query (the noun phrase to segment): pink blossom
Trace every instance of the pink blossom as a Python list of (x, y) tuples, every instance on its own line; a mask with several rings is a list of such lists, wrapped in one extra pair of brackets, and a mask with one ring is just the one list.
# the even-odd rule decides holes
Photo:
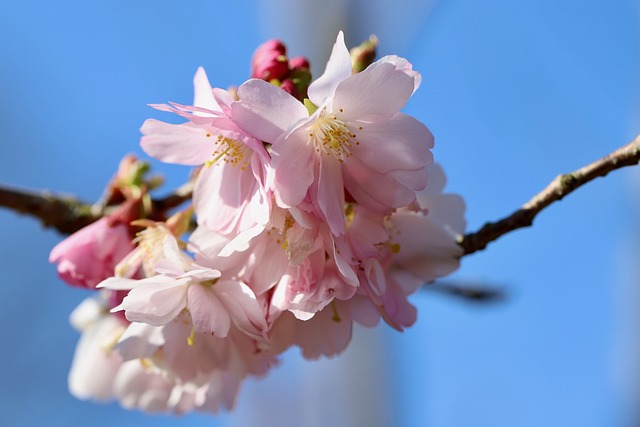
[(128, 224), (114, 217), (106, 216), (74, 233), (54, 247), (50, 253), (49, 262), (58, 264), (57, 271), (62, 280), (71, 285), (89, 288), (93, 288), (103, 280), (113, 275), (115, 266), (129, 253), (134, 249), (131, 238)]
[(229, 93), (221, 89), (212, 89), (204, 70), (199, 68), (194, 78), (194, 106), (186, 106), (173, 103), (169, 105), (152, 105), (158, 109), (175, 113), (189, 120), (189, 122), (177, 125), (166, 123), (152, 119), (146, 120), (141, 129), (142, 134), (141, 146), (147, 154), (165, 162), (196, 166), (204, 165), (197, 178), (193, 198), (199, 224), (203, 224), (224, 234), (237, 233), (258, 222), (267, 222), (268, 208), (265, 204), (264, 183), (269, 156), (261, 142), (241, 129), (235, 122), (231, 106), (235, 102)]
[(198, 333), (208, 333), (223, 338), (227, 336), (232, 323), (245, 333), (257, 339), (263, 339), (266, 328), (266, 320), (252, 290), (245, 284), (236, 280), (222, 278), (219, 270), (198, 265), (179, 249), (174, 236), (166, 235), (163, 244), (165, 257), (156, 266), (157, 275), (139, 280), (123, 278), (109, 278), (101, 283), (100, 287), (116, 290), (130, 290), (120, 305), (111, 311), (123, 310), (128, 321), (147, 323), (154, 326), (163, 326), (175, 319), (185, 308), (189, 311), (194, 329)]
[(352, 76), (350, 56), (340, 32), (324, 74), (309, 86), (310, 110), (285, 92), (260, 80), (253, 79), (243, 84), (237, 91), (241, 100), (232, 106), (236, 121), (245, 129), (264, 141), (272, 143), (272, 166), (274, 170), (274, 192), (279, 206), (296, 207), (310, 194), (312, 203), (327, 222), (335, 235), (344, 234), (344, 188), (359, 203), (374, 211), (388, 213), (415, 200), (415, 192), (426, 186), (425, 166), (432, 162), (433, 137), (427, 128), (414, 118), (399, 112), (416, 89), (420, 78), (405, 59), (392, 56), (384, 57), (362, 72)]

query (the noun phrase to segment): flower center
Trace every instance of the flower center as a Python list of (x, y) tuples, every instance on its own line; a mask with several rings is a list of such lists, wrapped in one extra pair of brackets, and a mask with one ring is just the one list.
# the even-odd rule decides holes
[[(205, 164), (208, 168), (213, 165), (220, 165), (223, 163), (229, 163), (232, 167), (239, 166), (244, 171), (249, 163), (247, 159), (250, 157), (250, 150), (246, 145), (239, 141), (220, 135), (219, 134), (214, 142), (215, 148), (211, 160), (207, 160)], [(207, 138), (211, 136), (211, 134), (207, 134)]]
[[(344, 122), (338, 118), (337, 113), (327, 114), (324, 110), (318, 117), (315, 123), (311, 126), (309, 134), (310, 140), (314, 145), (315, 150), (322, 155), (332, 155), (341, 162), (352, 155), (351, 150), (352, 146), (361, 144), (356, 139), (356, 134), (352, 133)], [(338, 112), (344, 112), (341, 108)]]

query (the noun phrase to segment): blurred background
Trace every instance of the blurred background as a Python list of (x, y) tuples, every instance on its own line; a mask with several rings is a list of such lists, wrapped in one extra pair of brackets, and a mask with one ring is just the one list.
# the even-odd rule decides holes
[[(288, 44), (290, 56), (309, 55), (318, 77), (339, 29), (345, 30), (348, 46), (377, 34), (381, 53), (405, 56), (423, 76), (423, 84), (404, 110), (428, 125), (436, 137), (435, 156), (448, 173), (448, 190), (465, 196), (469, 231), (510, 213), (540, 190), (556, 175), (585, 165), (633, 139), (640, 131), (640, 4), (635, 0), (495, 0), (365, 1), (292, 1), (178, 2), (152, 0), (98, 2), (25, 0), (3, 0), (0, 5), (0, 180), (2, 184), (74, 194), (87, 201), (96, 201), (124, 153), (139, 153), (139, 127), (147, 117), (171, 120), (145, 104), (172, 101), (189, 104), (192, 100), (192, 75), (202, 64), (215, 87), (239, 85), (247, 78), (253, 49), (268, 38), (279, 37)], [(465, 258), (453, 281), (503, 287), (507, 299), (493, 304), (474, 304), (437, 293), (422, 291), (412, 299), (419, 310), (419, 322), (402, 334), (382, 325), (372, 330), (357, 329), (353, 344), (341, 358), (305, 362), (294, 349), (266, 379), (248, 381), (242, 388), (234, 412), (219, 415), (149, 416), (108, 404), (77, 401), (67, 392), (66, 377), (78, 335), (68, 324), (68, 314), (89, 293), (64, 286), (47, 260), (50, 249), (64, 237), (28, 218), (0, 209), (0, 267), (2, 274), (0, 306), (0, 426), (125, 426), (129, 425), (188, 426), (633, 426), (640, 425), (640, 201), (640, 170), (626, 169), (595, 181), (543, 212), (532, 227), (506, 236), (482, 252)], [(152, 163), (168, 180), (167, 190), (186, 180), (188, 168)]]

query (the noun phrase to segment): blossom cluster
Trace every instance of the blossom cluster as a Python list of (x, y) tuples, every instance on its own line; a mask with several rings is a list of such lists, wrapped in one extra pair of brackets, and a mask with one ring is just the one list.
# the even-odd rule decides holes
[[(87, 299), (71, 315), (72, 324), (82, 332), (69, 377), (70, 392), (81, 399), (117, 399), (123, 406), (148, 411), (214, 411), (230, 407), (244, 378), (264, 375), (287, 349), (296, 345), (308, 359), (339, 354), (349, 344), (354, 322), (371, 328), (382, 320), (399, 331), (416, 321), (416, 309), (407, 300), (421, 285), (456, 270), (462, 252), (456, 242), (464, 229), (464, 204), (458, 196), (443, 193), (445, 179), (441, 168), (432, 161), (433, 136), (423, 123), (400, 111), (419, 86), (422, 79), (407, 60), (396, 56), (385, 56), (358, 73), (352, 73), (352, 61), (340, 32), (323, 75), (311, 82), (308, 62), (300, 58), (287, 59), (283, 43), (272, 41), (258, 49), (252, 63), (252, 77), (234, 91), (212, 88), (202, 67), (194, 77), (195, 96), (193, 106), (173, 103), (151, 106), (180, 116), (187, 121), (176, 125), (149, 118), (142, 126), (141, 148), (149, 155), (164, 162), (195, 166), (192, 205), (168, 218), (145, 218), (145, 189), (138, 180), (138, 191), (125, 192), (120, 208), (61, 242), (50, 254), (62, 278), (70, 284), (99, 290), (96, 297)], [(128, 175), (125, 164), (118, 175)]]

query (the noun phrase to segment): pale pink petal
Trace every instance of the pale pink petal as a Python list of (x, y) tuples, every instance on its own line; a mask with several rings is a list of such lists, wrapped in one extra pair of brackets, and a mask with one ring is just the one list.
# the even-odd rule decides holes
[(238, 222), (251, 212), (244, 212), (250, 207), (249, 202), (254, 194), (258, 189), (258, 184), (250, 170), (228, 164), (216, 164), (202, 169), (197, 178), (194, 190), (193, 199), (198, 223), (222, 234), (228, 234), (242, 230), (237, 230)]
[[(444, 230), (450, 235), (456, 238), (464, 234), (466, 227), (466, 221), (464, 216), (465, 208), (465, 203), (463, 198), (454, 194), (437, 194), (425, 196), (422, 200), (425, 204), (424, 208), (428, 209), (428, 219), (435, 224)], [(420, 192), (417, 196), (420, 197)]]
[(111, 277), (104, 280), (97, 285), (96, 288), (104, 288), (114, 290), (130, 290), (137, 286), (140, 282), (140, 280), (118, 277)]
[(420, 191), (424, 189), (426, 185), (428, 179), (427, 168), (419, 168), (415, 170), (396, 170), (388, 172), (388, 175), (393, 179), (399, 184), (409, 189), (416, 191)]
[(176, 125), (163, 122), (153, 119), (147, 119), (141, 129), (143, 136), (140, 143), (142, 148), (148, 155), (164, 162), (188, 165), (200, 165), (210, 158), (214, 150), (213, 135), (207, 130), (189, 123)]
[(250, 79), (238, 88), (239, 102), (235, 102), (232, 106), (233, 117), (240, 127), (257, 138), (265, 142), (274, 143), (287, 132), (299, 121), (308, 117), (308, 111), (301, 102), (283, 90), (267, 82), (257, 79)]
[(314, 168), (315, 152), (313, 146), (307, 143), (307, 130), (298, 130), (289, 137), (277, 145), (272, 147), (272, 166), (275, 172), (274, 178), (275, 194), (277, 203), (283, 207), (294, 207), (302, 202), (306, 195), (308, 190), (314, 179)]
[(344, 41), (344, 36), (342, 31), (340, 31), (334, 44), (331, 55), (327, 63), (324, 73), (309, 86), (308, 90), (308, 94), (310, 101), (319, 107), (330, 97), (334, 94), (339, 83), (351, 76), (352, 70), (350, 55)]
[(454, 237), (444, 229), (429, 220), (429, 217), (419, 214), (407, 213), (394, 215), (393, 222), (399, 232), (398, 239), (400, 250), (394, 257), (395, 263), (403, 269), (408, 271), (420, 278), (425, 282), (429, 282), (435, 279), (446, 275), (456, 270), (459, 266), (459, 259), (462, 254), (462, 249), (456, 242)]
[(186, 306), (187, 300), (187, 284), (189, 279), (181, 279), (177, 280), (162, 276), (156, 276), (152, 278), (145, 279), (145, 283), (138, 286), (130, 291), (119, 306), (115, 307), (112, 311), (117, 311), (124, 310), (126, 318), (132, 322), (137, 322), (146, 323), (155, 326), (161, 326), (165, 325), (175, 318)]
[(235, 252), (243, 252), (249, 249), (251, 240), (262, 233), (265, 229), (264, 225), (257, 225), (251, 228), (250, 228), (239, 234), (225, 246), (221, 250), (219, 253), (219, 257), (226, 257), (230, 256)]
[(211, 85), (210, 84), (205, 71), (203, 67), (199, 67), (193, 79), (194, 89), (194, 106), (216, 111), (221, 111), (220, 107), (214, 98)]
[(164, 344), (164, 339), (162, 333), (162, 327), (152, 326), (147, 324), (134, 322), (130, 324), (120, 338), (115, 348), (124, 360), (129, 360), (149, 357), (159, 348)]
[(70, 393), (75, 397), (82, 400), (91, 399), (102, 401), (113, 399), (113, 380), (122, 363), (122, 359), (118, 353), (105, 351), (103, 346), (104, 340), (115, 333), (122, 325), (121, 321), (114, 316), (104, 316), (85, 330), (81, 336), (76, 348), (68, 377), (68, 385)]
[(374, 327), (379, 323), (381, 316), (375, 305), (367, 298), (356, 294), (353, 298), (348, 301), (348, 308), (354, 321), (366, 327), (370, 328)]
[(240, 282), (228, 280), (221, 280), (214, 285), (214, 291), (230, 315), (237, 328), (254, 339), (264, 339), (267, 328), (265, 315), (252, 290), (246, 285)]
[(413, 93), (417, 90), (421, 83), (422, 79), (421, 75), (417, 71), (413, 70), (413, 66), (409, 61), (404, 58), (393, 55), (388, 55), (381, 58), (377, 61), (372, 64), (367, 68), (372, 69), (382, 64), (389, 63), (393, 65), (397, 70), (401, 70), (414, 79), (414, 88)]
[(342, 352), (347, 346), (351, 339), (353, 323), (349, 315), (349, 310), (340, 303), (335, 303), (325, 308), (310, 319), (304, 322), (298, 322), (296, 326), (295, 339), (296, 343), (300, 346), (303, 356), (307, 359), (315, 359), (321, 356), (333, 356)]
[(387, 290), (387, 286), (384, 271), (382, 267), (376, 259), (372, 259), (365, 263), (365, 274), (369, 285), (376, 296), (380, 296), (384, 294)]
[(219, 338), (226, 338), (231, 324), (229, 314), (219, 299), (215, 290), (208, 286), (192, 285), (188, 291), (188, 309), (190, 313), (194, 328), (196, 332), (212, 334)]
[(361, 129), (355, 131), (360, 144), (354, 145), (351, 149), (353, 155), (358, 157), (361, 161), (371, 168), (380, 172), (386, 172), (394, 170), (412, 170), (423, 168), (434, 161), (430, 150), (434, 144), (433, 136), (426, 126), (414, 118), (399, 112), (387, 120), (362, 125)]
[[(398, 208), (407, 205), (415, 200), (415, 191), (402, 185), (390, 174), (380, 173), (366, 166), (355, 157), (351, 157), (348, 162), (345, 162), (343, 169), (343, 176), (346, 188), (354, 198), (368, 208), (375, 211), (381, 212), (380, 207), (387, 208)], [(419, 170), (414, 172), (420, 176), (424, 176), (424, 170)], [(372, 200), (375, 203), (368, 203)], [(370, 184), (375, 182), (375, 186)]]
[[(433, 163), (427, 167), (428, 177), (429, 177), (427, 185), (425, 189), (420, 193), (424, 196), (434, 194), (439, 194), (443, 193), (447, 180), (443, 169), (441, 165), (437, 163)], [(417, 195), (418, 202), (420, 202), (421, 195)], [(424, 208), (427, 206), (422, 206), (422, 203), (420, 203), (422, 208)]]
[(339, 242), (336, 242), (332, 236), (332, 240), (334, 240), (333, 247), (333, 255), (336, 266), (342, 277), (348, 284), (354, 287), (357, 287), (359, 283), (357, 276), (353, 268), (344, 257), (348, 252), (348, 247), (346, 244), (342, 244), (339, 251), (338, 246)]
[(355, 120), (372, 121), (383, 119), (391, 116), (402, 109), (413, 92), (414, 84), (414, 79), (405, 73), (396, 69), (392, 64), (386, 63), (356, 74), (343, 81), (336, 89), (333, 101), (333, 111), (341, 110), (340, 119), (351, 122)]
[(337, 236), (345, 233), (344, 210), (344, 204), (345, 202), (341, 166), (337, 159), (331, 156), (322, 156), (320, 160), (320, 164), (317, 188), (317, 199), (319, 207), (323, 214), (332, 233)]
[(388, 240), (388, 234), (384, 226), (384, 215), (370, 211), (361, 206), (356, 206), (352, 222), (349, 227), (348, 236), (350, 242), (357, 257), (361, 259), (370, 258), (378, 257), (378, 249), (377, 245)]

